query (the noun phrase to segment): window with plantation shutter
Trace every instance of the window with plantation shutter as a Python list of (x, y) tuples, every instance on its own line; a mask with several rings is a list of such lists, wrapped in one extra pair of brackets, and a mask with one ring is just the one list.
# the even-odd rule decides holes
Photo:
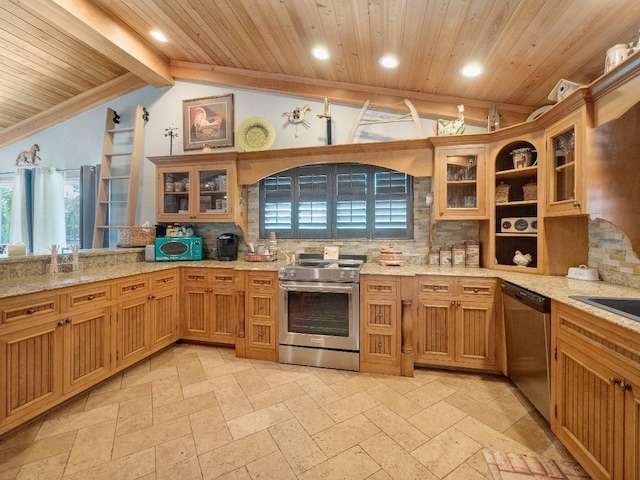
[(298, 167), (263, 179), (260, 183), (260, 236), (265, 239), (271, 231), (276, 231), (279, 238), (322, 239), (334, 238), (375, 239), (412, 239), (413, 211), (413, 184), (412, 177), (404, 173), (369, 165), (353, 164), (335, 164)]

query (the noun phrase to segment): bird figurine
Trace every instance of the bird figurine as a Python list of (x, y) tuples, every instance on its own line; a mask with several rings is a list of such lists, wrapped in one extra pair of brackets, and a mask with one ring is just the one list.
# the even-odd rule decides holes
[(436, 124), (434, 126), (434, 133), (437, 135), (455, 135), (464, 133), (465, 129), (465, 125), (463, 111), (464, 113), (464, 105), (461, 104), (457, 106), (458, 114), (458, 119), (452, 120), (438, 119)]
[(532, 257), (530, 253), (524, 254), (518, 250), (516, 250), (513, 258), (513, 262), (517, 265), (520, 266), (525, 267), (532, 261)]

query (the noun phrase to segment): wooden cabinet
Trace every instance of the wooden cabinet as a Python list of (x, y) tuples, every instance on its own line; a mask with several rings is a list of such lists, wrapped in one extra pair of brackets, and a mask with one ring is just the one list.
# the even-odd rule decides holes
[(436, 220), (451, 220), (488, 218), (488, 212), (486, 206), (486, 146), (451, 146), (436, 148), (435, 157), (435, 174), (436, 190), (434, 210)]
[[(108, 282), (101, 282), (85, 288), (69, 289), (59, 294), (35, 294), (2, 301), (3, 317), (7, 320), (0, 331), (0, 354), (4, 367), (0, 376), (0, 389), (3, 393), (0, 405), (0, 428), (28, 419), (49, 408), (58, 402), (107, 377), (111, 368), (111, 289)], [(12, 322), (20, 317), (21, 322)]]
[(401, 362), (401, 334), (400, 329), (401, 307), (400, 278), (391, 276), (371, 276), (367, 275), (362, 277), (361, 286), (361, 324), (360, 341), (361, 355), (360, 370), (366, 372), (382, 373), (399, 375)]
[(160, 348), (170, 344), (177, 340), (178, 336), (178, 292), (179, 276), (177, 268), (167, 272), (162, 272), (151, 275), (150, 283), (151, 293), (149, 296), (150, 301), (151, 337), (151, 345), (152, 349)]
[(264, 272), (250, 271), (245, 273), (245, 301), (246, 323), (246, 357), (274, 361), (278, 361), (278, 287), (277, 272)]
[(547, 129), (545, 134), (547, 175), (547, 192), (545, 204), (545, 216), (572, 215), (586, 214), (585, 193), (583, 182), (583, 171), (585, 167), (584, 156), (586, 128), (586, 106)]
[(428, 276), (417, 277), (418, 303), (416, 346), (416, 362), (419, 363), (496, 370), (496, 346), (495, 279), (483, 279)]
[(6, 430), (47, 409), (61, 397), (63, 384), (61, 367), (63, 360), (63, 339), (64, 319), (44, 320), (37, 325), (0, 334), (0, 356), (4, 367), (0, 374), (0, 430)]
[(619, 480), (640, 478), (640, 355), (640, 335), (634, 333), (566, 305), (554, 302), (552, 309), (552, 343), (553, 351), (551, 397), (552, 412), (551, 429), (593, 478)]
[(150, 303), (149, 276), (145, 275), (139, 275), (120, 282), (116, 286), (116, 297), (117, 301), (116, 314), (116, 368), (131, 364), (145, 357), (149, 352), (151, 348)]
[(94, 308), (86, 311), (76, 312), (70, 311), (64, 321), (64, 365), (63, 374), (64, 378), (63, 393), (66, 394), (77, 391), (94, 384), (103, 379), (108, 375), (111, 369), (111, 306), (105, 306), (100, 308)]
[(237, 294), (235, 288), (235, 272), (230, 269), (215, 269), (185, 268), (183, 275), (183, 310), (182, 337), (208, 341), (222, 344), (235, 345), (235, 333), (237, 313)]

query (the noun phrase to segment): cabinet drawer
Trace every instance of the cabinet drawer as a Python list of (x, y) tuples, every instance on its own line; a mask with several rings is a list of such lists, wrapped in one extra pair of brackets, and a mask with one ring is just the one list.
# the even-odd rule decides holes
[(139, 276), (124, 282), (119, 283), (117, 287), (118, 291), (117, 292), (119, 297), (124, 298), (136, 296), (147, 293), (149, 288), (149, 277), (143, 276)]
[(209, 284), (209, 269), (195, 268), (185, 268), (183, 271), (183, 283), (189, 285), (204, 285)]
[(151, 285), (154, 291), (155, 291), (161, 288), (175, 288), (178, 283), (178, 276), (177, 271), (173, 270), (169, 272), (164, 272), (157, 274), (153, 274), (151, 281)]
[(277, 288), (277, 279), (274, 273), (248, 273), (247, 276), (247, 285), (248, 289), (252, 290), (263, 289), (272, 290)]
[(224, 270), (214, 269), (211, 273), (211, 282), (218, 287), (228, 285), (226, 286), (232, 287), (234, 286), (235, 276), (233, 270), (229, 270), (225, 269)]
[(480, 298), (489, 300), (493, 300), (494, 294), (495, 294), (496, 282), (492, 280), (490, 281), (485, 280), (469, 279), (464, 278), (459, 280), (460, 290), (460, 296), (471, 299), (471, 298), (476, 299)]
[(111, 301), (111, 286), (107, 284), (100, 284), (84, 289), (72, 290), (66, 294), (66, 300), (67, 310), (86, 307), (94, 308), (102, 306)]
[(447, 277), (426, 277), (424, 278), (420, 278), (418, 282), (418, 295), (430, 294), (429, 295), (445, 296), (449, 297), (455, 294), (454, 290), (455, 280)]
[(388, 280), (384, 279), (377, 278), (373, 280), (365, 280), (364, 287), (365, 285), (365, 295), (370, 294), (374, 294), (377, 296), (384, 295), (395, 296), (398, 291), (398, 281), (391, 279)]
[(2, 326), (12, 325), (20, 321), (30, 320), (47, 319), (61, 312), (61, 301), (59, 295), (49, 294), (33, 294), (35, 295), (22, 296), (15, 299), (0, 300), (1, 322)]

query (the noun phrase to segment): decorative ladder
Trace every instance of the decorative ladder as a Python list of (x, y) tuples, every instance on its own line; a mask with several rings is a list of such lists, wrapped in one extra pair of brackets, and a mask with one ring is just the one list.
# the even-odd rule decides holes
[[(127, 128), (116, 128), (119, 117), (113, 109), (107, 108), (102, 160), (101, 164), (93, 241), (93, 248), (102, 248), (109, 245), (110, 229), (134, 225), (141, 163), (143, 152), (143, 131), (146, 111), (142, 106), (138, 105), (135, 112), (133, 127)], [(128, 134), (130, 141), (116, 142), (116, 135), (125, 140)]]
[(370, 106), (370, 102), (368, 99), (364, 104), (351, 130), (350, 135), (349, 143), (353, 143), (356, 135), (357, 129), (362, 126), (369, 125), (402, 122), (413, 121), (416, 129), (416, 138), (420, 138), (422, 134), (420, 119), (412, 103), (408, 99), (404, 99), (403, 102), (408, 108), (410, 113), (395, 117), (372, 119), (363, 119)]

